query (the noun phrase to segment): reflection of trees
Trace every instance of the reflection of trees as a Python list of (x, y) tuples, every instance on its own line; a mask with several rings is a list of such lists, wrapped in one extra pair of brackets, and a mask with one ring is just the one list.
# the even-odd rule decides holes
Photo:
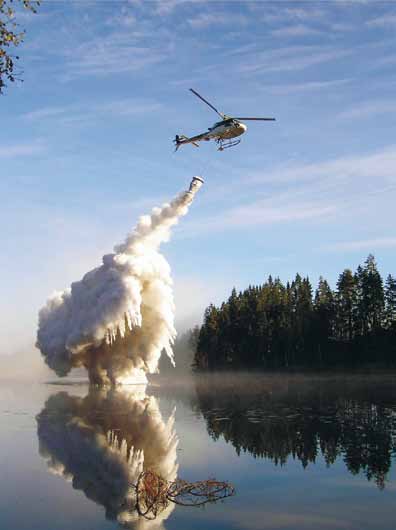
[(46, 459), (50, 470), (71, 481), (74, 488), (83, 491), (88, 498), (104, 506), (107, 518), (116, 520), (129, 527), (158, 526), (168, 517), (174, 506), (170, 505), (159, 514), (156, 521), (139, 520), (135, 512), (136, 500), (136, 491), (133, 487), (142, 471), (150, 470), (169, 481), (175, 481), (177, 472), (176, 449), (178, 441), (173, 427), (174, 421), (173, 415), (166, 424), (162, 418), (155, 398), (146, 396), (143, 391), (139, 394), (118, 390), (100, 390), (92, 389), (85, 398), (74, 397), (62, 392), (50, 397), (41, 413), (37, 416), (40, 454)]
[(305, 467), (321, 453), (327, 465), (333, 464), (337, 458), (342, 458), (351, 474), (363, 472), (369, 480), (374, 480), (380, 488), (384, 488), (385, 478), (391, 466), (391, 458), (396, 450), (396, 389), (392, 381), (388, 386), (382, 380), (379, 386), (375, 380), (371, 384), (352, 379), (335, 380), (293, 379), (258, 378), (251, 380), (236, 376), (225, 384), (212, 378), (202, 379), (197, 384), (198, 405), (206, 421), (209, 434), (216, 440), (221, 436), (235, 447), (238, 454), (242, 451), (248, 452), (256, 457), (267, 458), (283, 466), (289, 456), (297, 458)]

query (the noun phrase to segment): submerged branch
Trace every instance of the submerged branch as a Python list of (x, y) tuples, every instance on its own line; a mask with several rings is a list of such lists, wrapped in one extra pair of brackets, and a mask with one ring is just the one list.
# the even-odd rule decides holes
[(214, 478), (203, 481), (193, 482), (189, 482), (179, 479), (172, 482), (167, 481), (153, 471), (144, 471), (139, 475), (136, 487), (136, 509), (139, 514), (147, 519), (154, 519), (168, 506), (169, 502), (180, 505), (187, 506), (201, 506), (205, 504), (219, 501), (235, 494), (235, 489), (230, 483), (218, 481)]

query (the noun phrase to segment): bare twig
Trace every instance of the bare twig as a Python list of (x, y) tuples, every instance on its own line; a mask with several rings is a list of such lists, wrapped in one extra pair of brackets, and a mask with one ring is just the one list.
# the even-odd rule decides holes
[(153, 471), (144, 471), (139, 475), (136, 487), (136, 511), (143, 517), (147, 519), (154, 519), (168, 506), (169, 502), (180, 505), (187, 506), (201, 506), (208, 503), (219, 501), (235, 494), (235, 489), (231, 484), (211, 479), (195, 482), (189, 482), (179, 479), (172, 482), (167, 481)]

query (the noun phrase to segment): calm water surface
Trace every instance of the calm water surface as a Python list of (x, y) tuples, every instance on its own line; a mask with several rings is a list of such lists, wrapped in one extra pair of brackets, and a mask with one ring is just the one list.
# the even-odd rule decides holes
[[(0, 392), (0, 470), (1, 484), (0, 507), (0, 530), (51, 529), (96, 530), (116, 528), (186, 530), (278, 529), (291, 530), (319, 529), (394, 530), (396, 526), (395, 494), (396, 406), (396, 375), (388, 374), (383, 376), (317, 377), (287, 376), (250, 377), (223, 376), (175, 382), (155, 381), (147, 388), (131, 387), (120, 390), (90, 390), (86, 384), (27, 384), (2, 382)], [(130, 484), (143, 468), (154, 470), (171, 482), (178, 477), (193, 481), (213, 477), (233, 482), (237, 496), (203, 509), (169, 505), (153, 522), (139, 518), (131, 508)]]

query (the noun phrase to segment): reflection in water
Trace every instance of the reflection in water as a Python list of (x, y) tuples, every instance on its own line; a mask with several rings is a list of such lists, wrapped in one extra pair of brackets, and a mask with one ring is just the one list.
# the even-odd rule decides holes
[(178, 442), (174, 429), (174, 415), (165, 423), (160, 413), (157, 401), (154, 397), (147, 397), (143, 391), (137, 393), (122, 389), (105, 390), (101, 389), (91, 389), (85, 398), (73, 397), (63, 391), (50, 397), (41, 413), (37, 417), (40, 454), (46, 459), (50, 471), (61, 476), (70, 481), (75, 489), (82, 490), (88, 498), (104, 506), (107, 518), (115, 520), (129, 528), (159, 528), (174, 508), (173, 504), (166, 505), (154, 522), (139, 518), (135, 511), (137, 490), (133, 487), (142, 471), (151, 470), (168, 481), (175, 481), (177, 473), (176, 450)]
[(242, 451), (248, 452), (257, 457), (270, 459), (277, 465), (285, 465), (289, 456), (299, 459), (304, 467), (314, 462), (321, 452), (327, 465), (333, 464), (337, 458), (342, 458), (351, 474), (363, 472), (369, 480), (374, 480), (380, 489), (384, 487), (387, 474), (391, 467), (392, 456), (396, 454), (396, 389), (394, 381), (380, 379), (380, 385), (371, 379), (370, 384), (356, 378), (330, 380), (325, 378), (307, 379), (295, 377), (245, 379), (241, 376), (231, 377), (225, 381), (223, 375), (222, 379), (204, 378), (199, 380), (196, 386), (199, 408), (206, 420), (208, 432), (215, 440), (222, 436), (235, 447), (238, 454)]

